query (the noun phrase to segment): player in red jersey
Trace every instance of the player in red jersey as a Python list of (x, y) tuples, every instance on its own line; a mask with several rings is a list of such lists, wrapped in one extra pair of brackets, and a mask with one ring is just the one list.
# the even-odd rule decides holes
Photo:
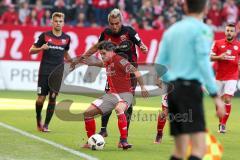
[[(162, 141), (164, 126), (165, 126), (168, 114), (168, 107), (167, 98), (167, 94), (163, 94), (165, 95), (162, 95), (162, 101), (161, 103), (162, 111), (159, 113), (157, 123), (157, 133), (154, 143), (156, 144), (160, 144)], [(162, 88), (162, 81), (158, 78), (157, 77), (156, 85), (160, 88)]]
[(236, 28), (234, 24), (228, 24), (225, 29), (225, 38), (220, 40), (215, 41), (215, 43), (213, 46), (211, 54), (211, 60), (215, 62), (217, 67), (215, 68), (216, 76), (217, 83), (219, 87), (219, 93), (222, 97), (222, 98), (225, 103), (226, 113), (224, 117), (220, 119), (219, 120), (219, 132), (222, 133), (226, 133), (226, 124), (230, 114), (231, 110), (231, 100), (236, 90), (237, 82), (239, 74), (238, 63), (239, 65), (240, 47), (240, 42), (239, 42), (235, 39), (236, 35)]
[[(92, 102), (88, 109), (84, 113), (85, 127), (88, 138), (95, 134), (96, 128), (94, 117), (95, 115), (102, 114), (102, 115), (110, 113), (114, 108), (118, 117), (118, 126), (120, 133), (120, 140), (119, 144), (123, 149), (127, 149), (132, 147), (132, 145), (128, 144), (127, 139), (128, 134), (127, 125), (127, 121), (126, 117), (125, 112), (131, 104), (133, 99), (133, 91), (131, 83), (130, 73), (134, 73), (141, 88), (141, 92), (143, 97), (147, 97), (148, 93), (144, 86), (142, 77), (139, 71), (128, 61), (124, 58), (118, 55), (114, 52), (115, 46), (111, 42), (107, 41), (103, 41), (98, 44), (98, 49), (103, 61), (100, 61), (92, 63), (85, 61), (85, 63), (89, 65), (93, 65), (106, 68), (107, 78), (111, 90), (101, 97)], [(85, 144), (84, 147), (89, 147), (88, 144)]]
[[(103, 30), (99, 38), (98, 42), (100, 42), (106, 40), (111, 42), (118, 46), (118, 49), (115, 50), (116, 53), (121, 56), (127, 59), (134, 67), (138, 68), (137, 59), (137, 53), (136, 46), (138, 46), (142, 53), (146, 54), (148, 52), (148, 48), (146, 46), (143, 42), (138, 34), (132, 27), (123, 25), (122, 22), (122, 15), (120, 11), (120, 10), (115, 8), (109, 13), (108, 18), (109, 26)], [(107, 125), (112, 112), (109, 112), (109, 113), (102, 116), (101, 127), (101, 129), (99, 133), (100, 134), (104, 137), (108, 137), (107, 129)], [(84, 53), (79, 59), (88, 57), (97, 52), (98, 48), (94, 45)], [(133, 110), (133, 106), (131, 105), (126, 112), (128, 124), (128, 130), (130, 124), (132, 112)], [(137, 82), (135, 76), (134, 78), (134, 74), (131, 74), (131, 80), (132, 88), (135, 90)], [(110, 88), (107, 81), (105, 89), (105, 92), (108, 92)]]

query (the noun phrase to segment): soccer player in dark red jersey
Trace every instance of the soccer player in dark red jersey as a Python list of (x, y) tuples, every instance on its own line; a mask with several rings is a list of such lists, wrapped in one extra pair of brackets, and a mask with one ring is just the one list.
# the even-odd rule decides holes
[(231, 110), (231, 100), (234, 95), (235, 92), (237, 87), (237, 82), (239, 75), (239, 71), (238, 67), (240, 54), (240, 42), (236, 40), (236, 29), (235, 24), (228, 24), (225, 28), (225, 38), (220, 40), (215, 41), (215, 42), (212, 49), (211, 56), (211, 60), (215, 62), (217, 67), (215, 67), (216, 76), (217, 84), (219, 88), (219, 94), (222, 98), (225, 103), (225, 105), (226, 113), (224, 117), (219, 119), (219, 132), (222, 133), (226, 133), (226, 124), (230, 114)]
[[(132, 148), (132, 145), (128, 144), (127, 139), (128, 134), (127, 125), (127, 121), (126, 116), (124, 112), (130, 107), (133, 99), (133, 92), (130, 77), (130, 73), (134, 74), (141, 88), (141, 92), (143, 97), (147, 97), (148, 93), (144, 86), (142, 77), (139, 71), (128, 61), (114, 52), (115, 48), (111, 42), (107, 41), (103, 41), (97, 44), (97, 45), (102, 58), (102, 61), (92, 63), (86, 63), (89, 65), (95, 65), (101, 67), (106, 67), (107, 78), (110, 88), (110, 90), (106, 94), (92, 102), (88, 109), (84, 113), (85, 126), (88, 138), (95, 134), (96, 128), (94, 117), (95, 115), (102, 114), (102, 115), (111, 112), (114, 108), (118, 117), (118, 126), (120, 133), (120, 139), (119, 146), (124, 149)], [(85, 144), (84, 147), (89, 147), (88, 144)]]
[[(132, 27), (128, 26), (124, 26), (122, 23), (122, 17), (121, 13), (119, 9), (114, 9), (109, 13), (108, 17), (109, 27), (104, 30), (101, 34), (99, 39), (99, 43), (100, 42), (104, 40), (110, 41), (115, 44), (118, 48), (115, 52), (119, 55), (126, 58), (133, 66), (137, 68), (138, 67), (137, 60), (136, 45), (140, 48), (141, 52), (146, 54), (148, 51), (148, 49), (141, 39), (137, 33)], [(109, 112), (109, 113), (102, 116), (102, 125), (101, 129), (100, 134), (105, 137), (107, 136), (107, 131), (106, 129), (109, 118), (111, 114), (111, 112)], [(90, 49), (85, 52), (82, 57), (79, 58), (80, 61), (83, 58), (89, 57), (97, 51), (97, 46), (93, 45)], [(128, 128), (130, 123), (132, 112), (132, 106), (130, 106), (126, 112), (128, 124)], [(134, 91), (135, 89), (137, 84), (136, 79), (132, 73), (131, 76), (131, 84)], [(110, 90), (108, 82), (107, 83), (105, 89), (106, 93)]]
[[(37, 87), (38, 96), (36, 102), (36, 108), (37, 130), (44, 132), (49, 132), (48, 126), (53, 115), (55, 107), (56, 101), (56, 97), (58, 93), (55, 92), (50, 89), (48, 83), (48, 78), (51, 72), (59, 65), (64, 63), (64, 57), (67, 61), (71, 61), (68, 51), (70, 46), (70, 37), (61, 30), (64, 25), (64, 20), (65, 14), (58, 12), (54, 12), (52, 16), (52, 30), (47, 32), (43, 32), (39, 37), (36, 43), (33, 44), (29, 50), (30, 54), (35, 54), (41, 51), (43, 52), (42, 59), (40, 64), (38, 82), (38, 89)], [(46, 113), (45, 123), (42, 125), (42, 120), (41, 113), (45, 99), (49, 93), (49, 98), (48, 105)]]

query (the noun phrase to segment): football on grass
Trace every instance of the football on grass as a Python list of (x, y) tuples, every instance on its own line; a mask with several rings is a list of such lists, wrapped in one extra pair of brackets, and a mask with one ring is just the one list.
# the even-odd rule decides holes
[(88, 140), (88, 144), (89, 144), (91, 149), (94, 150), (102, 150), (104, 149), (105, 141), (103, 137), (99, 134), (95, 134), (91, 136)]

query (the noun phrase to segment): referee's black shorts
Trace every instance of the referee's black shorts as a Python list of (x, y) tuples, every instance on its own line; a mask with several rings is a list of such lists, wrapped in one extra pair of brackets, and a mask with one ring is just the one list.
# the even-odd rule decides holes
[(174, 90), (168, 94), (169, 115), (170, 127), (170, 134), (174, 136), (176, 136), (182, 134), (189, 134), (199, 132), (203, 132), (206, 130), (205, 126), (205, 122), (203, 106), (203, 95), (201, 85), (198, 81), (194, 80), (187, 80), (179, 79), (175, 81), (170, 82), (174, 85)]

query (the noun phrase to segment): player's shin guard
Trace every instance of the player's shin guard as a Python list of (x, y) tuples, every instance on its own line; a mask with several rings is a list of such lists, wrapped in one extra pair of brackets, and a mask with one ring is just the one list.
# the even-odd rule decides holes
[(41, 114), (43, 106), (43, 104), (41, 103), (36, 102), (35, 105), (36, 115), (37, 121), (41, 121)]
[(127, 121), (126, 116), (123, 112), (122, 114), (119, 114), (118, 117), (118, 125), (120, 133), (120, 138), (123, 139), (127, 139), (127, 133), (128, 135), (127, 126)]
[(54, 113), (55, 107), (55, 102), (49, 102), (46, 113), (46, 116), (44, 126), (47, 127), (48, 127), (48, 125), (50, 122)]
[(95, 134), (96, 130), (96, 125), (95, 121), (93, 117), (89, 117), (84, 119), (85, 123), (85, 127), (87, 134), (88, 138)]
[[(163, 115), (163, 113), (160, 113), (158, 116), (157, 132), (158, 134), (162, 134), (163, 132), (164, 127), (166, 123), (166, 116), (168, 115)], [(162, 105), (162, 109), (163, 111), (165, 107), (166, 109), (166, 107)]]
[(101, 120), (101, 132), (106, 132), (107, 125), (110, 117), (112, 113), (112, 111), (106, 114), (102, 115)]
[(224, 117), (222, 118), (221, 123), (222, 125), (226, 125), (228, 119), (231, 111), (231, 104), (225, 104), (225, 106), (226, 112)]
[(127, 120), (127, 130), (129, 130), (129, 128), (131, 120), (131, 119), (133, 108), (131, 104), (125, 113)]

